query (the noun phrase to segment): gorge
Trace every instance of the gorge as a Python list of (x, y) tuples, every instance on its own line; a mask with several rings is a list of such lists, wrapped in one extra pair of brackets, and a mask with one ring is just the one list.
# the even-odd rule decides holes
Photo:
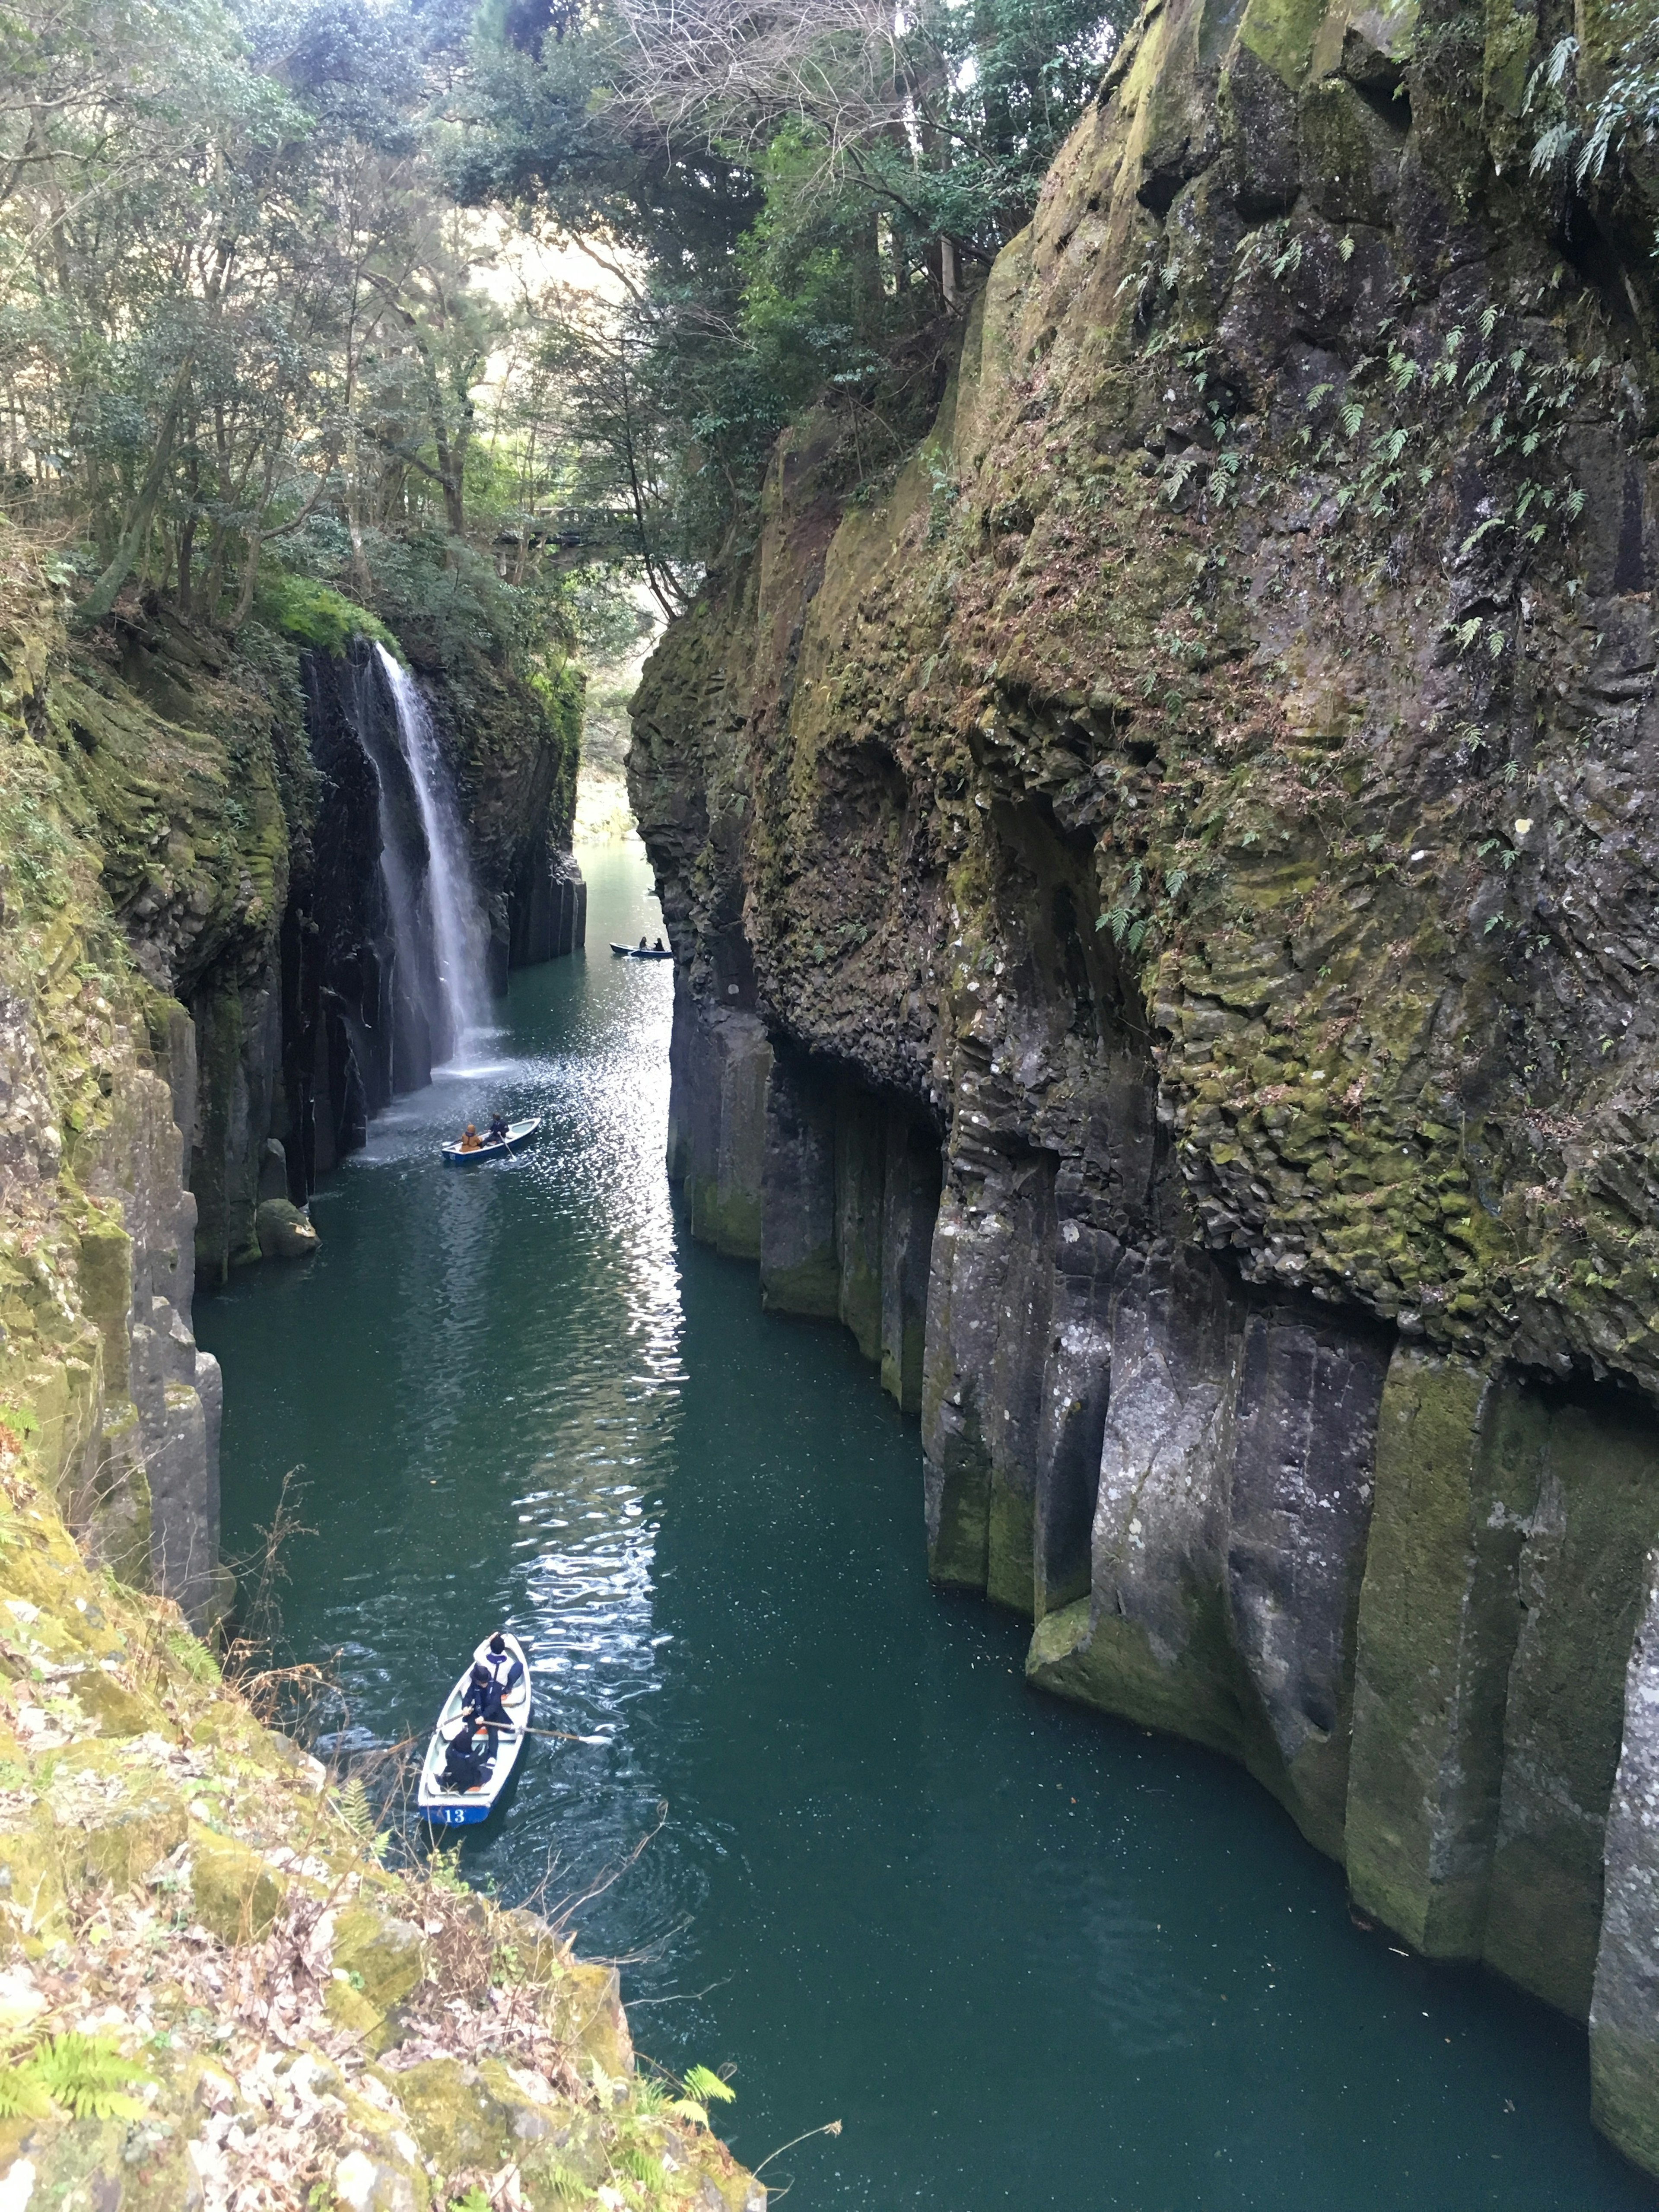
[[(1659, 1031), (1653, 905), (1658, 39), (1647, 1), (1152, 0), (1121, 25), (1099, 11), (1024, 76), (1000, 4), (916, 10), (929, 74), (850, 0), (852, 139), (800, 106), (809, 19), (781, 0), (755, 43), (797, 107), (736, 113), (676, 48), (635, 81), (614, 62), (648, 7), (484, 10), (461, 45), (373, 14), (226, 28), (237, 91), (168, 152), (126, 21), (93, 106), (134, 118), (153, 208), (118, 167), (71, 206), (46, 106), (19, 106), (6, 217), (36, 289), (8, 300), (7, 496), (25, 515), (0, 561), (0, 2005), (18, 2007), (15, 2108), (0, 2105), (0, 2192), (240, 2212), (225, 2162), (257, 2139), (288, 2161), (272, 2203), (759, 2206), (688, 2093), (696, 2061), (743, 2050), (747, 2111), (813, 2141), (824, 2203), (1648, 2202), (1659, 2172)], [(533, 1819), (510, 1809), (474, 1861), (511, 1905), (416, 1860), (388, 1872), (377, 1808), (349, 1779), (418, 1723), (451, 1600), (528, 1614), (568, 1735)], [(653, 969), (575, 962), (587, 892), (571, 849), (585, 636), (628, 629), (592, 579), (611, 571), (668, 617), (634, 702), (629, 794), (674, 954)], [(187, 1631), (222, 1637), (252, 1550), (302, 1455), (319, 1486), (307, 1581), (272, 1655), (276, 1676), (338, 1664), (325, 1774)], [(574, 237), (625, 294), (611, 319), (556, 288), (491, 324), (471, 263), (508, 215), (540, 248)], [(446, 1184), (435, 1136), (511, 1095), (548, 1116), (544, 1155)], [(684, 2078), (636, 2074), (612, 1970), (580, 1966), (562, 1912), (639, 1973)], [(144, 2107), (73, 2087), (68, 2034), (116, 2039)], [(136, 207), (130, 295), (106, 313), (105, 206)], [(1318, 2080), (1293, 2126), (1262, 2052)], [(607, 872), (606, 910), (630, 942), (642, 886)], [(840, 2024), (802, 2059), (816, 1975)]]

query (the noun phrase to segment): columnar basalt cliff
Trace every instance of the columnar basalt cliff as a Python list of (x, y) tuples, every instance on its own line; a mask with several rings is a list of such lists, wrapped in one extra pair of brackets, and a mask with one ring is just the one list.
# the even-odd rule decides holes
[(696, 1232), (758, 1261), (769, 1303), (843, 1318), (922, 1424), (933, 1572), (1032, 1613), (1034, 1682), (1237, 1755), (1348, 1870), (1357, 1902), (1429, 1954), (1482, 1960), (1589, 2026), (1597, 2119), (1633, 2158), (1659, 2172), (1654, 1573), (1659, 1529), (1659, 1018), (1654, 1006), (1656, 753), (1650, 156), (1638, 147), (1582, 189), (1532, 177), (1528, 76), (1566, 30), (1592, 96), (1615, 34), (1596, 13), (1153, 0), (973, 308), (933, 429), (891, 484), (854, 486), (836, 419), (817, 417), (779, 447), (754, 548), (729, 560), (656, 653), (635, 704), (630, 782), (678, 956), (671, 1151)]
[[(219, 1563), (218, 1445), (222, 1378), (190, 1334), (194, 1285), (264, 1250), (304, 1252), (310, 1233), (295, 1204), (363, 1134), (368, 1112), (428, 1079), (430, 1055), (396, 1065), (389, 983), (395, 967), (380, 868), (382, 783), (399, 768), (386, 700), (366, 643), (335, 657), (269, 637), (240, 653), (155, 610), (133, 610), (97, 644), (72, 641), (53, 590), (21, 558), (0, 579), (0, 708), (6, 730), (0, 800), (0, 1008), (6, 1154), (0, 1166), (0, 1419), (24, 1438), (35, 1475), (92, 1557), (132, 1585), (166, 1593), (198, 1625), (224, 1607), (229, 1587)], [(457, 686), (428, 675), (446, 751), (455, 759), (499, 960), (543, 958), (581, 941), (582, 892), (568, 854), (580, 691), (550, 702), (484, 670), (495, 733), (467, 723)], [(426, 864), (416, 824), (403, 858), (415, 879)]]

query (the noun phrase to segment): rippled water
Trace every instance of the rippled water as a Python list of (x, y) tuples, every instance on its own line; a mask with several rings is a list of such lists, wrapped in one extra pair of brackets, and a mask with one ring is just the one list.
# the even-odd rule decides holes
[[(283, 1610), (291, 1654), (331, 1662), (344, 1689), (347, 1741), (385, 1743), (423, 1728), (471, 1642), (505, 1616), (532, 1650), (541, 1724), (606, 1741), (530, 1746), (507, 1805), (464, 1850), (467, 1869), (514, 1898), (580, 1899), (574, 1917), (589, 1954), (621, 1957), (636, 2041), (669, 2065), (736, 2063), (726, 2136), (751, 2164), (805, 2129), (843, 2120), (766, 2168), (803, 2212), (1538, 2212), (1652, 2207), (1653, 2194), (1590, 2130), (1583, 2037), (1491, 1978), (1424, 1966), (1351, 1923), (1340, 1879), (1251, 1784), (1218, 1760), (1036, 1697), (1023, 1687), (1021, 1624), (925, 1583), (918, 1440), (841, 1332), (763, 1315), (753, 1271), (692, 1246), (676, 1223), (663, 1173), (672, 975), (607, 951), (660, 926), (641, 863), (590, 853), (590, 952), (516, 977), (489, 1061), (401, 1103), (315, 1201), (323, 1252), (302, 1272), (258, 1271), (197, 1309), (201, 1340), (225, 1361), (227, 1548), (252, 1551), (290, 1467), (307, 1483)], [(507, 1164), (445, 1170), (436, 1141), (495, 1106), (548, 1116), (540, 1146)]]

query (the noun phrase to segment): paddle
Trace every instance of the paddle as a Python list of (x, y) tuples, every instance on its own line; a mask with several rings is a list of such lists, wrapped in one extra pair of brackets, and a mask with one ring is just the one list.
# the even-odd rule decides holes
[(569, 1732), (533, 1728), (520, 1729), (513, 1724), (501, 1725), (497, 1723), (499, 1733), (503, 1736), (516, 1735), (570, 1741), (588, 1745), (605, 1745), (613, 1740), (602, 1735), (574, 1734)]
[(592, 1746), (607, 1744), (613, 1740), (601, 1735), (573, 1734), (569, 1732), (533, 1728), (520, 1728), (515, 1723), (493, 1723), (498, 1736), (504, 1738), (518, 1735), (554, 1740), (571, 1741)]

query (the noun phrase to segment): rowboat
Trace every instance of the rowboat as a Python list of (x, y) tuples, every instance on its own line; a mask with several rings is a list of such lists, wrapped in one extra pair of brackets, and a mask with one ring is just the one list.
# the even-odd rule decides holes
[(511, 1632), (503, 1632), (507, 1650), (524, 1668), (520, 1680), (502, 1700), (514, 1726), (499, 1732), (496, 1756), (479, 1787), (459, 1796), (440, 1789), (439, 1778), (445, 1766), (449, 1736), (459, 1723), (473, 1663), (489, 1663), (489, 1638), (481, 1643), (444, 1704), (422, 1764), (416, 1801), (422, 1817), (434, 1826), (476, 1825), (486, 1820), (506, 1786), (522, 1750), (532, 1698), (528, 1663), (521, 1644)]
[(494, 1158), (500, 1158), (517, 1150), (538, 1132), (542, 1125), (540, 1116), (509, 1124), (505, 1139), (494, 1141), (483, 1140), (476, 1150), (465, 1151), (459, 1141), (443, 1143), (441, 1149), (445, 1160), (450, 1164), (470, 1165)]
[(611, 941), (611, 948), (613, 955), (641, 960), (660, 960), (672, 959), (673, 956), (671, 948), (641, 947)]

